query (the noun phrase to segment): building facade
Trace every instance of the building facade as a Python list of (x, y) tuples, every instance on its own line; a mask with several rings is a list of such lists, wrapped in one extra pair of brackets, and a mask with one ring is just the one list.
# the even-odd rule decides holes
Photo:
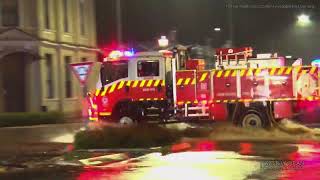
[[(68, 65), (71, 63), (91, 61), (97, 62), (96, 35), (95, 10), (94, 0), (0, 0), (0, 112), (26, 112), (49, 111), (77, 112), (81, 110), (81, 105), (80, 100), (83, 95), (83, 92), (75, 76), (72, 74)], [(94, 88), (98, 73), (93, 72), (89, 78), (88, 89)], [(93, 68), (95, 72), (98, 68)]]

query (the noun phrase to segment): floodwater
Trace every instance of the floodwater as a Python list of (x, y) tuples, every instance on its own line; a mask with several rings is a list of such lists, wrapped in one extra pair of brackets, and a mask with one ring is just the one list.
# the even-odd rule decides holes
[(85, 167), (76, 179), (81, 180), (87, 180), (91, 179), (98, 180), (108, 179), (115, 180), (171, 180), (184, 179), (182, 180), (195, 179), (208, 180), (216, 179), (220, 180), (241, 179), (320, 179), (320, 144), (309, 142), (303, 142), (304, 144), (257, 143), (241, 142), (227, 142), (229, 143), (206, 141), (200, 141), (194, 145), (193, 149), (186, 152), (173, 153), (165, 155), (158, 153), (150, 153), (136, 160), (104, 165), (90, 166)]
[[(288, 179), (320, 179), (320, 142), (314, 140), (314, 133), (307, 135), (303, 134), (297, 135), (287, 134), (278, 131), (252, 130), (245, 130), (232, 127), (226, 127), (222, 126), (215, 129), (207, 140), (202, 140), (197, 139), (172, 146), (169, 151), (163, 152), (141, 153), (137, 156), (129, 152), (124, 152), (126, 158), (122, 160), (113, 162), (106, 161), (102, 154), (101, 160), (96, 154), (91, 155), (97, 158), (94, 163), (86, 164), (79, 164), (82, 166), (60, 165), (48, 162), (34, 168), (17, 167), (17, 170), (4, 172), (4, 168), (0, 168), (0, 179), (29, 179), (40, 180), (47, 179), (106, 180), (175, 180), (179, 179), (186, 180), (237, 179), (279, 179), (283, 180)], [(73, 134), (81, 127), (78, 125), (70, 125), (63, 128), (59, 126), (45, 126), (29, 128), (22, 128), (0, 129), (1, 142), (8, 142), (5, 144), (20, 144), (23, 142), (33, 142), (37, 141), (48, 143), (41, 146), (39, 152), (42, 152), (42, 148), (48, 152), (47, 148), (42, 146), (52, 146), (52, 143), (63, 142), (72, 142)], [(13, 154), (18, 160), (23, 158), (30, 159), (29, 154), (16, 155), (25, 151), (35, 151), (32, 144), (24, 146), (14, 155), (11, 148), (2, 146), (0, 160), (4, 160), (9, 153)], [(36, 158), (42, 163), (53, 157), (39, 158), (41, 154), (36, 154)], [(183, 151), (174, 150), (174, 147), (179, 149), (179, 146), (190, 147)], [(51, 148), (59, 151), (68, 144)], [(311, 141), (304, 141), (307, 137)], [(282, 141), (274, 141), (279, 138)]]

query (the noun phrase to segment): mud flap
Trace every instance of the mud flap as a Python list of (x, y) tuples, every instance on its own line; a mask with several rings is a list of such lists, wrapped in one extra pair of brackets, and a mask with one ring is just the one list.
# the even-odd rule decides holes
[(210, 118), (214, 120), (220, 121), (224, 121), (227, 120), (228, 114), (226, 104), (222, 103), (214, 103), (212, 104), (211, 104), (209, 108)]
[(275, 102), (273, 103), (274, 109), (274, 117), (275, 119), (292, 118), (293, 114), (292, 105), (292, 103), (288, 101), (286, 102)]

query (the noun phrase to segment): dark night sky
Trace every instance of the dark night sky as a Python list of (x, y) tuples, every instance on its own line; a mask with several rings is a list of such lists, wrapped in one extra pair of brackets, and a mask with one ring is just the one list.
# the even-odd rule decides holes
[[(260, 52), (279, 52), (282, 54), (289, 54), (306, 58), (308, 60), (316, 56), (320, 56), (320, 0), (122, 0), (122, 15), (124, 40), (127, 42), (136, 42), (155, 41), (161, 34), (166, 34), (173, 29), (177, 29), (177, 38), (179, 42), (191, 44), (196, 43), (204, 44), (208, 37), (213, 38), (213, 46), (221, 46), (229, 36), (229, 20), (230, 5), (233, 5), (232, 12), (233, 16), (233, 41), (236, 46), (252, 46)], [(116, 39), (115, 12), (115, 7), (114, 0), (96, 0), (97, 10), (98, 42), (100, 46), (107, 46)], [(295, 23), (299, 14), (303, 13), (309, 14), (313, 23), (308, 27), (297, 27)], [(217, 34), (212, 29), (217, 26), (221, 27), (222, 31)], [(306, 7), (296, 7), (299, 5), (309, 5)]]

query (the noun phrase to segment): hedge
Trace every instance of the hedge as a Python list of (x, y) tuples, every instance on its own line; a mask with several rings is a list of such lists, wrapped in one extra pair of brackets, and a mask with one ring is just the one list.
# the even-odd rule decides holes
[(26, 126), (44, 124), (51, 124), (60, 123), (64, 122), (64, 117), (62, 113), (56, 112), (31, 112), (33, 113), (26, 112), (28, 113), (22, 112), (23, 113), (18, 112), (20, 113), (0, 113), (0, 127), (20, 126)]

